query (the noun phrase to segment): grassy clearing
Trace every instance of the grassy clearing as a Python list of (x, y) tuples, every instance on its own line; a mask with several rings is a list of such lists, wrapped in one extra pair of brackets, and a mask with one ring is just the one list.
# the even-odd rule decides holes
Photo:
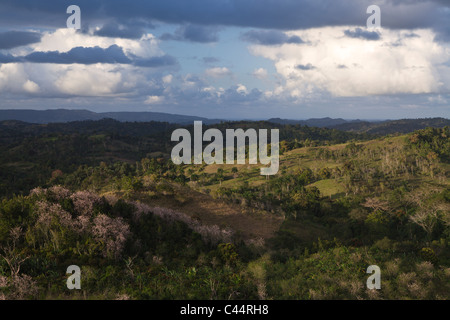
[(333, 179), (324, 179), (326, 180), (321, 180), (311, 184), (308, 186), (313, 186), (318, 188), (319, 189), (322, 196), (327, 197), (331, 197), (332, 199), (336, 198), (344, 193), (345, 193), (345, 188), (337, 181)]

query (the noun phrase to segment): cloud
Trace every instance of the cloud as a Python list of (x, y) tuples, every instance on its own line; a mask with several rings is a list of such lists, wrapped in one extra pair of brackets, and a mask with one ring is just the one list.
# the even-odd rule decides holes
[(42, 35), (36, 32), (16, 31), (8, 31), (6, 32), (0, 33), (0, 49), (10, 49), (35, 43), (40, 41)]
[(248, 90), (245, 85), (241, 84), (238, 84), (236, 89), (236, 93), (237, 92), (241, 94), (247, 94), (248, 92)]
[(232, 73), (228, 68), (224, 67), (213, 67), (215, 68), (210, 68), (206, 70), (205, 69), (205, 74), (210, 77), (216, 78), (228, 76), (232, 75)]
[(173, 57), (167, 54), (160, 56), (150, 57), (146, 58), (140, 57), (130, 54), (130, 57), (126, 56), (122, 48), (116, 45), (112, 45), (105, 49), (98, 47), (76, 47), (67, 52), (60, 52), (56, 51), (42, 52), (38, 51), (30, 54), (24, 57), (17, 57), (10, 55), (4, 55), (0, 53), (0, 62), (4, 63), (21, 62), (41, 63), (62, 64), (83, 64), (87, 65), (100, 63), (105, 64), (129, 64), (140, 67), (152, 68), (173, 66), (177, 64), (177, 60)]
[(79, 67), (66, 70), (57, 80), (55, 83), (56, 88), (62, 93), (70, 95), (85, 96), (98, 96), (113, 95), (120, 92), (120, 87), (123, 82), (122, 74), (117, 71), (113, 71), (109, 68), (107, 68), (97, 65), (90, 67), (91, 66), (80, 65)]
[(450, 25), (444, 23), (438, 28), (435, 40), (441, 42), (450, 42)]
[(30, 80), (28, 80), (24, 83), (23, 87), (25, 91), (31, 93), (35, 93), (39, 92), (39, 86), (34, 82)]
[[(418, 37), (404, 37), (405, 31), (382, 30), (383, 40), (375, 41), (368, 41), (360, 38), (342, 37), (342, 32), (349, 27), (329, 27), (324, 28), (306, 30), (297, 32), (298, 36), (308, 41), (308, 45), (299, 50), (289, 46), (268, 46), (254, 45), (249, 47), (250, 52), (255, 55), (270, 59), (274, 62), (277, 73), (285, 80), (279, 93), (297, 99), (306, 99), (310, 97), (319, 97), (325, 94), (330, 94), (335, 97), (349, 97), (394, 94), (417, 94), (438, 92), (448, 90), (444, 85), (449, 82), (446, 78), (446, 69), (442, 65), (448, 58), (447, 48), (434, 42), (435, 33), (430, 30), (422, 29), (414, 30)], [(402, 40), (402, 46), (395, 46), (391, 44)]]
[(133, 39), (113, 38), (95, 35), (92, 30), (85, 32), (65, 28), (52, 31), (44, 31), (40, 42), (32, 44), (26, 49), (13, 50), (9, 53), (0, 51), (0, 91), (3, 97), (11, 95), (22, 95), (36, 98), (71, 97), (116, 97), (132, 99), (146, 95), (161, 95), (164, 89), (164, 82), (159, 67), (170, 68), (177, 66), (177, 60), (160, 49), (157, 40), (150, 34), (146, 34), (138, 40)]
[(111, 64), (93, 64), (89, 65), (79, 64), (68, 65), (64, 64), (11, 63), (0, 65), (0, 92), (4, 98), (6, 94), (24, 94), (29, 97), (60, 98), (67, 98), (68, 96), (91, 97), (111, 96), (112, 97), (127, 96), (131, 98), (148, 92), (156, 89), (159, 85), (147, 77), (134, 67), (130, 65), (124, 65), (121, 67)]
[(353, 38), (358, 38), (368, 40), (379, 40), (380, 38), (380, 34), (376, 31), (370, 31), (364, 30), (360, 28), (356, 28), (355, 30), (345, 30), (344, 33), (347, 36)]
[(165, 54), (159, 47), (157, 39), (151, 34), (146, 34), (138, 40), (131, 39), (104, 37), (96, 36), (89, 32), (80, 32), (73, 29), (62, 28), (51, 32), (44, 32), (41, 41), (37, 43), (29, 46), (36, 52), (40, 51), (45, 52), (50, 51), (67, 52), (76, 47), (98, 47), (106, 49), (114, 45), (121, 47), (127, 56), (132, 55), (144, 57), (160, 56)]
[(260, 100), (262, 96), (262, 92), (255, 88), (249, 91), (246, 86), (242, 84), (238, 84), (227, 89), (220, 95), (220, 102), (223, 103), (241, 104), (252, 103), (256, 102)]
[[(147, 108), (144, 102), (152, 104), (155, 109), (164, 106), (188, 106), (191, 113), (214, 112), (211, 105), (233, 106), (240, 112), (253, 102), (262, 109), (284, 112), (280, 106), (305, 108), (310, 102), (311, 110), (327, 101), (329, 110), (340, 104), (342, 110), (358, 111), (347, 106), (352, 103), (373, 103), (372, 109), (388, 102), (393, 106), (400, 105), (394, 98), (406, 105), (416, 104), (413, 97), (437, 92), (447, 99), (446, 92), (450, 92), (450, 66), (449, 62), (450, 20), (449, 2), (442, 0), (380, 0), (376, 2), (381, 8), (382, 26), (378, 33), (366, 30), (367, 8), (374, 0), (299, 0), (214, 0), (127, 1), (123, 0), (76, 0), (82, 11), (82, 32), (65, 28), (66, 10), (71, 1), (0, 0), (0, 28), (19, 30), (37, 38), (36, 42), (26, 42), (26, 36), (14, 38), (9, 34), (0, 44), (6, 48), (0, 51), (0, 88), (3, 106), (6, 98), (18, 94), (42, 105), (55, 103), (54, 96), (74, 101), (85, 101), (84, 106), (96, 106), (97, 101), (108, 101), (110, 108), (137, 105)], [(216, 45), (200, 46), (178, 43), (162, 43), (168, 52), (160, 48), (160, 39), (209, 44), (224, 40)], [(275, 72), (266, 60), (245, 56), (245, 45), (255, 56), (271, 59)], [(157, 22), (159, 34), (172, 30), (158, 38), (149, 33)], [(240, 85), (228, 87), (232, 79)], [(252, 89), (256, 83), (263, 91)], [(188, 75), (178, 72), (186, 70), (193, 73)], [(18, 98), (16, 105), (24, 101)]]
[(258, 68), (257, 70), (256, 68), (252, 74), (255, 78), (262, 79), (266, 79), (268, 75), (268, 73), (266, 69), (262, 68)]
[(60, 53), (56, 51), (44, 52), (34, 52), (26, 56), (24, 59), (29, 62), (39, 63), (75, 64), (73, 63), (86, 64), (105, 63), (112, 64), (116, 63), (123, 64), (130, 64), (132, 61), (124, 54), (123, 49), (116, 45), (113, 45), (105, 49), (98, 47), (76, 47), (67, 52)]
[(218, 28), (213, 27), (209, 27), (197, 25), (193, 25), (189, 24), (189, 25), (182, 26), (177, 29), (174, 34), (165, 33), (159, 38), (162, 40), (168, 40), (185, 41), (201, 43), (210, 43), (218, 41)]
[(133, 63), (135, 66), (142, 67), (147, 67), (151, 68), (164, 67), (173, 66), (177, 65), (177, 60), (173, 56), (166, 54), (162, 56), (161, 56), (146, 58), (141, 58), (137, 57), (135, 58)]
[(7, 63), (20, 62), (21, 60), (21, 59), (11, 55), (12, 54), (2, 54), (0, 51), (0, 64), (3, 63)]
[(195, 25), (189, 25), (185, 27), (184, 26), (183, 35), (186, 40), (188, 40), (194, 42), (208, 43), (213, 42), (218, 42), (217, 29), (214, 28)]
[(275, 30), (250, 30), (241, 35), (241, 39), (245, 41), (257, 44), (264, 45), (271, 45), (294, 44), (300, 44), (304, 41), (299, 37), (295, 35), (291, 36), (287, 35), (283, 32)]
[(307, 71), (307, 70), (311, 70), (315, 69), (315, 67), (309, 63), (305, 65), (300, 64), (296, 66), (297, 69)]
[(34, 87), (33, 89), (33, 85), (28, 78), (27, 73), (22, 64), (12, 63), (10, 64), (4, 64), (0, 65), (0, 92), (9, 92), (18, 94), (22, 93), (26, 93), (38, 88)]
[(164, 84), (170, 84), (173, 80), (173, 75), (171, 74), (167, 74), (169, 75), (163, 76), (162, 80)]
[(148, 96), (146, 100), (143, 102), (146, 104), (159, 104), (163, 102), (164, 101), (164, 97), (162, 96)]
[(405, 38), (419, 38), (421, 37), (417, 34), (413, 32), (409, 32), (411, 33), (407, 33), (403, 35)]
[[(131, 19), (144, 19), (148, 21), (159, 21), (172, 24), (188, 24), (204, 26), (234, 26), (267, 29), (292, 30), (315, 28), (330, 26), (365, 26), (368, 15), (366, 11), (367, 7), (373, 4), (374, 0), (343, 0), (339, 1), (331, 0), (318, 1), (314, 0), (293, 1), (289, 0), (266, 0), (262, 1), (248, 0), (198, 0), (194, 1), (176, 0), (157, 1), (97, 0), (78, 0), (77, 4), (82, 10), (83, 24), (90, 23), (96, 20), (114, 20), (122, 23)], [(437, 29), (450, 24), (448, 6), (448, 0), (405, 0), (401, 1), (387, 0), (381, 0), (376, 2), (382, 9), (382, 28), (399, 29), (432, 28)], [(7, 26), (60, 27), (64, 22), (65, 9), (72, 3), (67, 0), (60, 1), (55, 5), (54, 1), (44, 0), (37, 2), (33, 0), (23, 0), (19, 1), (1, 1), (0, 6), (0, 25)]]
[(139, 39), (146, 34), (146, 28), (153, 28), (154, 26), (149, 23), (139, 23), (139, 22), (123, 24), (115, 21), (105, 23), (102, 27), (95, 30), (93, 34), (98, 36), (115, 38), (134, 39)]

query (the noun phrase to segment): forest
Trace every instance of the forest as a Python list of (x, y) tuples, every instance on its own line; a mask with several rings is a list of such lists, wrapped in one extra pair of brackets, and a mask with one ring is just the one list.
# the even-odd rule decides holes
[[(260, 176), (260, 165), (208, 165), (204, 164), (174, 165), (170, 159), (170, 133), (181, 125), (158, 122), (120, 122), (110, 119), (66, 123), (34, 124), (16, 121), (0, 121), (0, 299), (236, 299), (296, 299), (430, 299), (450, 299), (450, 127), (428, 128), (406, 133), (379, 133), (361, 133), (314, 127), (258, 121), (224, 122), (210, 126), (222, 131), (231, 128), (280, 129), (280, 170), (276, 176)], [(69, 265), (81, 266), (81, 290), (68, 290), (66, 270)], [(381, 270), (381, 290), (371, 290), (366, 287), (367, 267), (376, 264)], [(193, 125), (183, 127), (193, 130)]]

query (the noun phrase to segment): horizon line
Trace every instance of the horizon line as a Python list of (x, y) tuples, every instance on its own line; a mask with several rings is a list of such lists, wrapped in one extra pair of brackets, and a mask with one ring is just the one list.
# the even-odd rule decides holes
[[(162, 114), (178, 116), (195, 117), (207, 120), (241, 121), (267, 121), (272, 119), (276, 119), (292, 121), (297, 121), (318, 120), (327, 119), (336, 120), (341, 119), (347, 121), (367, 121), (371, 122), (384, 121), (409, 120), (430, 119), (442, 118), (448, 120), (450, 119), (443, 116), (421, 117), (414, 117), (392, 118), (349, 118), (326, 116), (321, 117), (301, 118), (290, 118), (275, 116), (270, 117), (266, 118), (250, 118), (246, 117), (240, 118), (214, 118), (202, 116), (175, 113), (155, 111), (127, 111), (123, 110), (119, 111), (103, 111), (99, 112), (87, 109), (73, 109), (63, 108), (41, 109), (32, 109), (28, 108), (20, 109), (13, 109), (10, 108), (6, 109), (0, 109), (0, 111), (35, 111), (37, 112), (54, 111), (62, 110), (67, 111), (87, 111), (95, 114), (118, 113), (145, 113)], [(13, 119), (6, 119), (1, 121), (10, 120), (15, 120)]]

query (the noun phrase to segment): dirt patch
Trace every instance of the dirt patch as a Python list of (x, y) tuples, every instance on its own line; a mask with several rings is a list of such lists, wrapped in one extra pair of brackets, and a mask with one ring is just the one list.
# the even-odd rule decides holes
[(221, 200), (215, 199), (209, 195), (201, 193), (186, 187), (177, 187), (173, 195), (161, 196), (157, 198), (146, 201), (149, 205), (164, 207), (182, 212), (198, 220), (205, 225), (217, 225), (222, 228), (229, 228), (240, 234), (244, 240), (259, 238), (267, 239), (273, 236), (276, 231), (278, 231), (283, 221), (283, 218), (264, 211), (225, 202)]

